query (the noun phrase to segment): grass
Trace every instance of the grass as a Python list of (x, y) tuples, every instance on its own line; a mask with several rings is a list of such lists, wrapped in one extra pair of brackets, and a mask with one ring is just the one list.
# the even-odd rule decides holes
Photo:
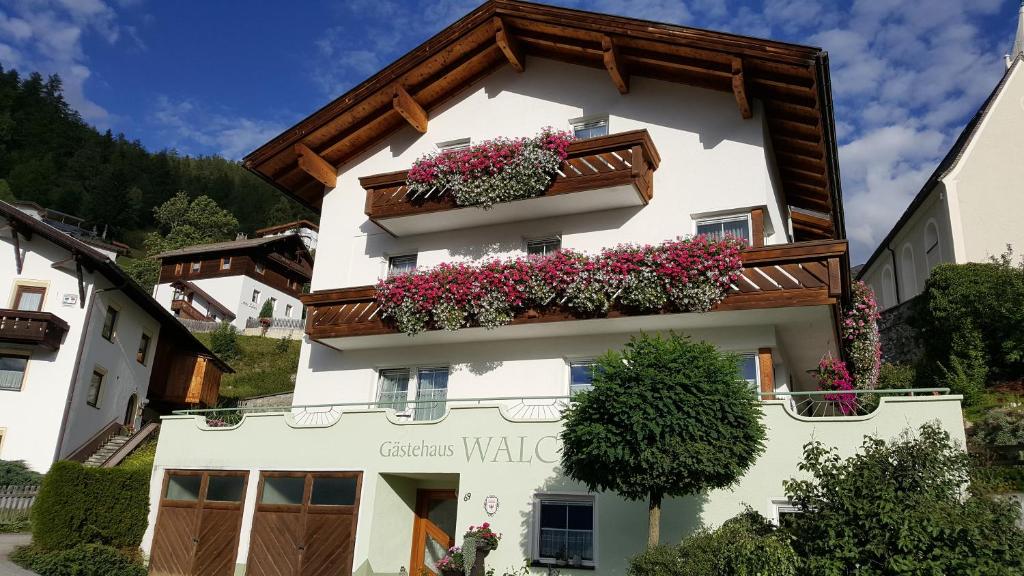
[[(220, 397), (233, 399), (287, 392), (294, 390), (294, 377), (298, 367), (300, 344), (299, 340), (287, 340), (285, 348), (279, 339), (267, 337), (238, 335), (237, 339), (240, 352), (239, 357), (225, 360), (237, 371), (233, 374), (225, 374), (222, 379), (220, 389)], [(210, 334), (195, 334), (205, 345), (210, 346)]]

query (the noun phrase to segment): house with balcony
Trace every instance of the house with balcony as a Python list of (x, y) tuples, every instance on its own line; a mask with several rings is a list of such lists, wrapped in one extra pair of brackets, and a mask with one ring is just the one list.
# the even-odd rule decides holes
[(990, 258), (1001, 256), (1010, 245), (1019, 256), (1024, 247), (1024, 230), (1016, 217), (1024, 207), (1021, 183), (1024, 179), (1024, 164), (1021, 160), (1024, 145), (1024, 67), (1024, 8), (1022, 4), (1018, 14), (1018, 24), (1012, 49), (1007, 55), (1005, 72), (990, 94), (966, 125), (951, 147), (893, 227), (876, 248), (858, 274), (877, 293), (880, 309), (891, 309), (911, 300), (923, 291), (925, 283), (933, 268), (944, 263), (988, 262)]
[(297, 227), (289, 225), (279, 230), (273, 229), (266, 235), (252, 238), (239, 237), (235, 240), (193, 246), (164, 252), (156, 256), (161, 262), (158, 282), (154, 289), (154, 298), (179, 319), (203, 322), (230, 322), (241, 331), (258, 325), (259, 315), (265, 303), (270, 303), (273, 318), (278, 324), (299, 325), (303, 317), (303, 306), (299, 297), (311, 277), (313, 258), (307, 246), (306, 237), (299, 233), (308, 226), (304, 224)]
[(87, 461), (112, 441), (119, 444), (145, 428), (159, 412), (179, 408), (217, 405), (221, 373), (232, 370), (183, 328), (176, 319), (124, 273), (109, 256), (12, 205), (0, 201), (0, 222), (3, 253), (0, 259), (6, 281), (0, 287), (0, 451), (0, 460), (25, 460), (31, 468), (44, 473), (56, 459)]
[[(964, 437), (958, 397), (943, 394), (887, 397), (849, 412), (830, 405), (811, 374), (823, 356), (841, 356), (838, 320), (850, 296), (850, 275), (834, 136), (827, 53), (816, 48), (510, 0), (491, 0), (245, 158), (246, 166), (321, 215), (318, 257), (306, 303), (307, 319), (292, 406), (184, 412), (165, 417), (152, 480), (150, 525), (144, 540), (154, 574), (235, 574), (437, 574), (435, 563), (470, 524), (489, 523), (505, 536), (487, 562), (498, 569), (530, 563), (534, 572), (624, 574), (627, 560), (646, 546), (647, 507), (607, 493), (592, 493), (560, 474), (561, 410), (592, 385), (594, 359), (640, 332), (676, 331), (742, 355), (742, 376), (762, 399), (769, 436), (765, 453), (735, 488), (668, 502), (662, 516), (664, 541), (676, 541), (703, 523), (715, 526), (749, 506), (771, 518), (790, 512), (782, 482), (796, 475), (804, 443), (820, 438), (850, 454), (867, 434), (891, 435), (936, 418), (960, 441)], [(460, 315), (455, 284), (416, 292), (437, 299), (435, 309), (404, 308), (408, 295), (385, 296), (386, 287), (445, 271), (507, 270), (528, 275), (547, 262), (587, 262), (624, 243), (652, 246), (634, 251), (742, 243), (732, 269), (706, 308), (661, 303), (644, 307), (620, 291), (609, 295), (604, 305), (582, 312), (566, 290)], [(430, 186), (424, 159), (512, 158), (528, 149), (558, 156), (538, 193), (479, 205), (462, 201), (459, 186)], [(521, 277), (478, 294), (479, 300), (520, 290)], [(507, 139), (569, 133), (568, 144)], [(686, 275), (709, 263), (699, 258), (684, 269)], [(583, 287), (601, 295), (607, 287), (592, 283)]]
[(255, 231), (255, 235), (261, 237), (276, 236), (293, 234), (299, 236), (303, 241), (307, 249), (312, 253), (316, 250), (319, 227), (319, 225), (304, 219), (296, 221), (267, 227)]

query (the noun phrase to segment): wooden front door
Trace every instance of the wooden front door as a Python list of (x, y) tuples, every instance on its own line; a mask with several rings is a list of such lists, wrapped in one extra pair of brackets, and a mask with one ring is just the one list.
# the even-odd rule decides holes
[(165, 476), (154, 536), (149, 573), (158, 576), (232, 576), (234, 572), (248, 473), (243, 471), (168, 471)]
[(261, 477), (247, 563), (247, 576), (323, 576), (351, 575), (352, 567), (361, 480), (361, 472), (264, 472)]
[(457, 503), (457, 493), (453, 490), (418, 490), (417, 495), (416, 514), (414, 522), (412, 554), (410, 563), (412, 576), (437, 575), (435, 564), (455, 542)]

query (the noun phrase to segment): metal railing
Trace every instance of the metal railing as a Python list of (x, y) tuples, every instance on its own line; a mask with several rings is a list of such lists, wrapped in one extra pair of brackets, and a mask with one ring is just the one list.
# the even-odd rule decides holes
[[(500, 406), (508, 418), (518, 421), (552, 420), (561, 418), (562, 411), (569, 405), (569, 396), (550, 396), (516, 397), (421, 399), (382, 400), (365, 402), (283, 406), (245, 406), (183, 410), (173, 411), (175, 415), (205, 416), (207, 425), (213, 427), (228, 427), (239, 423), (245, 414), (277, 413), (289, 415), (297, 426), (326, 426), (336, 423), (344, 412), (381, 409), (391, 412), (402, 422), (428, 422), (442, 419), (450, 408), (464, 406)], [(423, 419), (424, 413), (433, 417)], [(417, 409), (421, 415), (417, 419)]]
[(790, 410), (799, 416), (811, 418), (835, 418), (865, 416), (871, 414), (879, 407), (882, 398), (895, 397), (915, 397), (945, 395), (950, 393), (950, 388), (917, 388), (913, 389), (850, 390), (846, 391), (795, 391), (759, 392), (761, 400), (788, 400)]
[[(275, 329), (280, 329), (303, 330), (305, 327), (305, 318), (300, 318), (273, 317), (269, 323), (268, 328)], [(259, 318), (251, 317), (246, 320), (246, 329), (263, 328)]]
[(190, 318), (178, 317), (178, 321), (190, 331), (193, 332), (206, 333), (215, 331), (222, 322), (212, 321), (207, 321), (191, 319)]

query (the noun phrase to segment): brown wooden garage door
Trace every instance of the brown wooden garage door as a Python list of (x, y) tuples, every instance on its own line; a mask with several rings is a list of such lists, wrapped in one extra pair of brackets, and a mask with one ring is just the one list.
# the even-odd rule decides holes
[(361, 481), (361, 472), (264, 472), (261, 476), (247, 563), (247, 576), (334, 576), (351, 575)]
[(243, 471), (168, 471), (165, 476), (154, 536), (150, 566), (150, 574), (161, 576), (230, 576), (234, 574), (248, 474)]

